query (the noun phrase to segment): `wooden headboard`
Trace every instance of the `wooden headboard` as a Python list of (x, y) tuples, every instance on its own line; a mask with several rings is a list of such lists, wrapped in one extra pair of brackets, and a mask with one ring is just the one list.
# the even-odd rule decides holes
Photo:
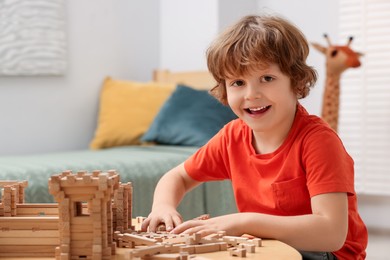
[(207, 71), (192, 71), (176, 72), (172, 72), (168, 70), (155, 70), (153, 76), (153, 80), (158, 82), (169, 83), (180, 84), (187, 85), (199, 89), (205, 89), (209, 90), (217, 84), (211, 74)]

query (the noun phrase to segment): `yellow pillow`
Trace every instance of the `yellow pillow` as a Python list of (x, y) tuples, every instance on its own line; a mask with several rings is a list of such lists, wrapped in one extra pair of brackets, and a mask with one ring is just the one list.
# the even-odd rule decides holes
[(98, 149), (119, 146), (140, 144), (140, 139), (150, 126), (154, 118), (165, 101), (170, 96), (176, 85), (153, 82), (144, 83), (139, 82), (115, 80), (107, 76), (104, 82), (100, 96), (100, 108), (98, 120), (98, 125), (93, 139), (90, 144), (90, 149)]

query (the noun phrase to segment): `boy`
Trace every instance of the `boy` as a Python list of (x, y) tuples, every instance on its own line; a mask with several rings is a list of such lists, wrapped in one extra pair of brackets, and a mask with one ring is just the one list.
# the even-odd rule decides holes
[[(306, 64), (309, 48), (305, 37), (296, 27), (286, 20), (276, 16), (247, 16), (219, 36), (207, 50), (208, 67), (218, 84), (211, 92), (221, 103), (229, 105), (238, 118), (229, 123), (204, 146), (182, 164), (163, 175), (156, 188), (152, 211), (143, 224), (143, 229), (155, 230), (158, 224), (165, 223), (167, 230), (176, 233), (199, 233), (203, 236), (222, 230), (229, 235), (249, 234), (264, 238), (276, 238), (298, 249), (305, 259), (364, 259), (367, 242), (367, 230), (357, 211), (357, 202), (354, 187), (354, 175), (353, 162), (336, 133), (320, 118), (311, 115), (299, 104), (298, 99), (306, 97), (317, 79), (315, 70)], [(205, 220), (192, 220), (184, 222), (176, 209), (184, 194), (204, 181), (231, 179), (239, 213), (216, 217)]]

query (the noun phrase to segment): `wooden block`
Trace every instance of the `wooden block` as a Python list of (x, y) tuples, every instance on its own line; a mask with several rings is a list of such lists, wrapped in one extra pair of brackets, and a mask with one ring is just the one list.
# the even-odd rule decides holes
[(95, 242), (94, 238), (95, 239), (96, 238), (93, 233), (94, 232), (73, 232), (72, 231), (71, 236), (72, 241), (80, 241), (91, 240)]
[(13, 230), (19, 230), (34, 229), (38, 230), (42, 229), (49, 230), (57, 230), (58, 228), (58, 217), (1, 217), (0, 220), (0, 229), (4, 227)]
[(220, 235), (217, 233), (212, 234), (208, 235), (202, 238), (207, 240), (211, 239), (209, 240), (213, 239), (217, 239), (220, 238)]
[(195, 254), (195, 247), (192, 245), (188, 245), (180, 247), (180, 252), (186, 252), (190, 254)]
[(169, 245), (165, 245), (168, 251), (166, 252), (171, 253), (180, 253), (181, 251), (181, 247), (185, 245), (177, 244), (171, 244)]
[(179, 254), (156, 254), (158, 255), (146, 256), (141, 259), (148, 260), (176, 260), (187, 259), (185, 258), (181, 258), (181, 255)]
[(76, 175), (78, 176), (76, 177), (82, 177), (86, 175), (87, 173), (88, 175), (88, 172), (84, 170), (82, 171), (78, 171)]
[(66, 195), (67, 193), (68, 197), (70, 195), (89, 194), (95, 194), (97, 190), (97, 187), (91, 186), (80, 186), (72, 185), (64, 184), (62, 185), (61, 185)]
[(60, 176), (63, 177), (67, 176), (72, 174), (72, 171), (70, 170), (66, 170), (62, 172)]
[(133, 241), (128, 241), (118, 240), (118, 247), (125, 248), (135, 248), (135, 242)]
[(236, 244), (243, 243), (244, 243), (248, 241), (248, 238), (244, 237), (234, 236), (224, 236), (223, 239), (224, 241), (225, 239), (230, 241), (234, 240), (238, 243)]
[(72, 220), (72, 224), (79, 225), (91, 225), (93, 222), (91, 218), (87, 217), (73, 217)]
[(186, 243), (186, 242), (189, 237), (188, 235), (177, 235), (170, 237), (163, 239), (163, 241), (167, 243), (173, 243), (171, 244), (178, 243)]
[(74, 185), (76, 181), (76, 177), (74, 175), (70, 175), (66, 177), (65, 181), (67, 185)]
[(9, 180), (0, 180), (0, 188), (4, 188), (6, 186), (12, 186), (19, 189), (23, 189), (27, 187), (28, 186), (28, 182), (26, 181)]
[(219, 244), (213, 243), (211, 243), (209, 244), (196, 245), (194, 246), (195, 250), (195, 254), (198, 254), (212, 252), (220, 251), (220, 248)]
[(60, 187), (59, 182), (57, 182), (49, 181), (49, 193), (53, 195), (60, 191)]
[(37, 257), (42, 256), (54, 256), (55, 250), (56, 245), (23, 245), (17, 244), (19, 245), (0, 245), (0, 258), (5, 257), (22, 257), (33, 256)]
[(180, 252), (179, 256), (180, 254), (180, 260), (189, 260), (190, 256), (188, 252)]
[(83, 177), (82, 175), (82, 180), (84, 185), (88, 185), (92, 183), (92, 179), (91, 175), (84, 175)]
[(94, 177), (98, 177), (102, 171), (100, 170), (95, 170), (92, 172), (92, 176)]
[(98, 253), (94, 253), (93, 255), (92, 253), (92, 258), (90, 259), (95, 260), (102, 260), (102, 255)]
[(65, 244), (69, 245), (71, 241), (70, 236), (71, 235), (67, 236), (62, 235), (60, 238), (60, 242), (61, 244)]
[(38, 239), (33, 239), (26, 237), (16, 237), (18, 238), (12, 237), (8, 237), (6, 238), (0, 238), (0, 245), (51, 245), (55, 246), (59, 244), (59, 238), (57, 237), (41, 237)]
[(69, 254), (67, 253), (61, 253), (60, 256), (60, 260), (69, 260), (70, 258)]
[(5, 231), (0, 230), (0, 238), (28, 238), (32, 239), (39, 238), (58, 238), (59, 236), (59, 231), (57, 230), (31, 230), (33, 229), (26, 230), (9, 230)]
[(97, 253), (100, 254), (102, 253), (102, 246), (100, 245), (93, 245), (92, 250), (93, 254)]
[(122, 239), (123, 241), (127, 241), (127, 242), (131, 241), (135, 243), (135, 245), (155, 245), (156, 241), (155, 239), (146, 238), (141, 236), (134, 235), (126, 233), (127, 234), (123, 234)]
[(192, 245), (199, 244), (201, 239), (201, 235), (199, 233), (195, 233), (193, 234), (186, 239), (186, 244), (188, 245)]
[(151, 246), (144, 248), (137, 249), (133, 251), (133, 256), (136, 257), (141, 257), (153, 255), (159, 253), (164, 253), (164, 248), (166, 248), (162, 245), (155, 245)]
[(111, 176), (118, 174), (117, 173), (117, 171), (115, 169), (111, 169), (106, 172)]
[(55, 201), (56, 200), (58, 202), (60, 202), (65, 199), (65, 195), (64, 191), (60, 191), (54, 194)]
[(111, 248), (110, 255), (115, 255), (116, 253), (116, 243), (111, 243)]
[(98, 199), (103, 199), (105, 196), (104, 192), (100, 191), (93, 193), (95, 194), (95, 198)]
[(60, 247), (60, 251), (61, 255), (63, 253), (67, 253), (67, 255), (70, 251), (69, 244), (61, 244)]
[(228, 248), (228, 246), (226, 242), (217, 242), (219, 243), (215, 243), (219, 245), (219, 251), (226, 251)]
[(229, 249), (230, 256), (246, 257), (246, 249), (242, 248), (231, 248), (233, 249)]
[(262, 245), (262, 239), (260, 238), (253, 238), (255, 239), (251, 239), (246, 242), (247, 243), (253, 244), (258, 247), (261, 247)]
[(46, 204), (17, 204), (17, 216), (48, 216), (46, 215), (53, 216), (58, 216), (59, 212), (58, 211), (58, 204), (56, 203), (48, 203)]
[(255, 253), (255, 247), (257, 247), (253, 244), (243, 243), (239, 245), (239, 248), (245, 248), (248, 253)]
[(107, 176), (105, 175), (101, 175), (103, 174), (99, 175), (99, 190), (102, 191), (107, 190), (108, 188), (108, 183)]

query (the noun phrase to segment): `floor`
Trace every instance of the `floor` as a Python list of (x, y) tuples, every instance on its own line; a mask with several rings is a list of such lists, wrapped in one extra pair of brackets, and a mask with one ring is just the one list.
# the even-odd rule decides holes
[(390, 232), (370, 231), (369, 234), (368, 244), (367, 251), (367, 260), (386, 260), (390, 259)]

